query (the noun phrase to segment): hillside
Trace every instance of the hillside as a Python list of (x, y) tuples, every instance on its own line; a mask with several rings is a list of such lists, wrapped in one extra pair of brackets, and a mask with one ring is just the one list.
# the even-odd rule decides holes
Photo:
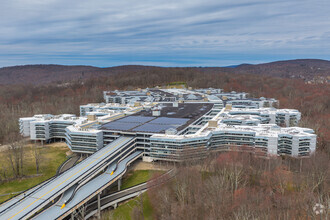
[(237, 66), (235, 69), (235, 72), (240, 73), (263, 74), (267, 75), (280, 77), (285, 78), (299, 78), (303, 79), (310, 80), (317, 76), (324, 76), (322, 77), (330, 76), (330, 61), (313, 59), (302, 59), (300, 60), (296, 60), (280, 61), (262, 64), (254, 65), (245, 64)]
[(99, 68), (88, 66), (73, 66), (51, 65), (26, 65), (22, 66), (5, 67), (0, 69), (0, 80), (1, 84), (39, 84), (52, 82), (63, 81), (71, 80), (76, 79), (84, 75), (84, 72), (92, 72), (97, 70)]
[(4, 85), (13, 84), (30, 84), (37, 85), (41, 84), (66, 82), (74, 80), (85, 80), (93, 77), (106, 76), (123, 73), (130, 74), (135, 74), (141, 72), (152, 72), (163, 73), (174, 70), (184, 72), (209, 73), (259, 74), (285, 78), (298, 78), (303, 79), (306, 81), (314, 81), (323, 82), (329, 80), (330, 72), (330, 61), (311, 59), (306, 59), (304, 60), (297, 60), (281, 61), (255, 65), (245, 64), (236, 66), (224, 67), (181, 67), (163, 67), (141, 66), (136, 65), (102, 68), (90, 66), (74, 66), (52, 65), (29, 65), (8, 67), (0, 68), (0, 84)]

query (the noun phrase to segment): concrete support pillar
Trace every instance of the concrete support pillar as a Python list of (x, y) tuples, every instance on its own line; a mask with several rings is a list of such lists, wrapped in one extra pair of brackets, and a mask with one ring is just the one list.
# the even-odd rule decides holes
[(72, 212), (71, 215), (71, 220), (74, 220), (74, 212)]
[(100, 194), (102, 193), (98, 193), (97, 198), (98, 202), (97, 200), (98, 205), (97, 218), (97, 219), (101, 219), (101, 214), (100, 216), (101, 209), (100, 198)]
[(113, 206), (114, 210), (115, 209), (117, 208), (117, 204), (116, 202)]
[(85, 206), (83, 204), (81, 212), (82, 218), (83, 219), (85, 219)]
[(121, 187), (121, 178), (119, 178), (118, 181), (118, 191), (120, 191)]

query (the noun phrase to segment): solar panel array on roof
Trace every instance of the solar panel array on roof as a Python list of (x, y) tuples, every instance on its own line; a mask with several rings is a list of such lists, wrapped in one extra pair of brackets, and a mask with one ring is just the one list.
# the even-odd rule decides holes
[(160, 117), (153, 120), (148, 123), (157, 124), (161, 124), (178, 125), (182, 125), (186, 123), (186, 122), (190, 120), (189, 119), (181, 118), (174, 118), (164, 117)]
[(115, 121), (118, 122), (127, 122), (131, 123), (133, 122), (144, 123), (151, 120), (155, 118), (156, 117), (152, 117), (138, 116), (130, 116), (123, 118)]
[(145, 124), (133, 129), (133, 131), (148, 132), (161, 132), (166, 130), (170, 128), (176, 128), (177, 126), (170, 125), (166, 124), (154, 124), (148, 123), (146, 124)]
[(142, 124), (140, 123), (138, 123), (134, 122), (136, 123), (120, 122), (115, 121), (104, 125), (103, 128), (105, 128), (111, 130), (129, 130)]
[(122, 118), (117, 120), (103, 125), (104, 130), (105, 129), (114, 130), (127, 131), (132, 130), (130, 131), (149, 132), (155, 132), (155, 133), (164, 131), (170, 128), (177, 128), (186, 123), (190, 120), (188, 119), (183, 118), (179, 118), (157, 117), (159, 118), (154, 117), (134, 116), (127, 116), (129, 117)]

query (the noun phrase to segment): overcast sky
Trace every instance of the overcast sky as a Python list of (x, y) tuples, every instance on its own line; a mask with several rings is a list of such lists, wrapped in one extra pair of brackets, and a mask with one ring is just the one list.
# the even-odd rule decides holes
[(103, 67), (130, 64), (136, 64), (166, 66), (224, 66), (245, 63), (258, 63), (288, 59), (309, 58), (330, 59), (330, 0), (175, 0), (92, 0), (1, 0), (0, 9), (0, 67), (5, 66), (28, 64), (48, 64), (91, 65)]

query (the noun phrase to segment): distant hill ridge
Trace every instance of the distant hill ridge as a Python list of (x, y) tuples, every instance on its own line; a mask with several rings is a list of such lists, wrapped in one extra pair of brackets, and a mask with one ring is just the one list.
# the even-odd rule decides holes
[(4, 85), (9, 84), (33, 84), (33, 85), (62, 82), (66, 82), (74, 80), (84, 80), (93, 77), (108, 76), (113, 74), (128, 73), (134, 74), (134, 73), (142, 71), (169, 71), (174, 68), (177, 69), (182, 69), (182, 71), (190, 70), (208, 73), (209, 72), (229, 73), (270, 75), (273, 76), (287, 78), (300, 78), (306, 80), (313, 80), (316, 76), (323, 77), (330, 77), (330, 61), (315, 59), (300, 59), (298, 60), (290, 60), (259, 64), (244, 64), (225, 67), (160, 67), (152, 66), (130, 65), (102, 68), (97, 67), (80, 65), (74, 66), (56, 65), (52, 64), (46, 65), (27, 65), (7, 67), (0, 68), (0, 84)]

